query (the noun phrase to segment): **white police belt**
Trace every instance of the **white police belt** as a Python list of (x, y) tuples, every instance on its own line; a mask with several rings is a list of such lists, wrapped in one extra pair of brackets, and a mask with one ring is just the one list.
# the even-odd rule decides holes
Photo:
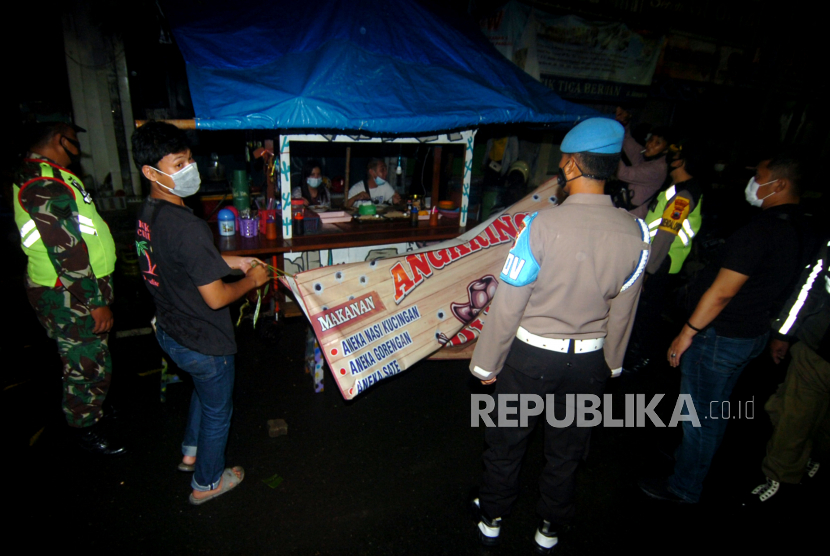
[(580, 340), (560, 339), (548, 338), (536, 335), (531, 333), (522, 327), (519, 327), (515, 337), (528, 344), (543, 349), (563, 353), (568, 353), (570, 346), (570, 342), (574, 341), (574, 353), (576, 354), (593, 352), (602, 349), (604, 345), (605, 338), (600, 338)]

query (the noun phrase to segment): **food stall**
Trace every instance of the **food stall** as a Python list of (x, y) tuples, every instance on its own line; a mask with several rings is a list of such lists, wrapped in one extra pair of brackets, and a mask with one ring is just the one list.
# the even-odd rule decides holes
[[(468, 223), (469, 197), (475, 130), (484, 125), (525, 124), (565, 127), (595, 113), (592, 109), (564, 101), (498, 53), (474, 24), (411, 0), (362, 0), (295, 3), (282, 0), (273, 3), (229, 6), (217, 0), (201, 1), (198, 12), (185, 4), (171, 4), (167, 13), (175, 36), (187, 64), (188, 80), (196, 114), (193, 127), (200, 130), (253, 129), (275, 130), (280, 181), (281, 233), (276, 239), (234, 237), (217, 239), (220, 250), (230, 253), (289, 257), (306, 251), (325, 250), (320, 262), (352, 262), (337, 255), (341, 249), (398, 244), (410, 250), (418, 243), (454, 238), (464, 233)], [(294, 237), (291, 222), (291, 143), (297, 141), (453, 144), (462, 145), (465, 151), (460, 219), (450, 224), (408, 226), (406, 222), (389, 222), (371, 227), (353, 223), (330, 224), (323, 234)], [(429, 353), (422, 349), (418, 358)]]
[(466, 227), (474, 136), (478, 127), (495, 124), (567, 125), (595, 113), (592, 109), (565, 101), (499, 54), (474, 23), (411, 0), (323, 0), (313, 3), (299, 3), (282, 0), (265, 4), (228, 4), (219, 0), (209, 0), (198, 3), (170, 3), (167, 13), (175, 37), (187, 64), (188, 82), (196, 116), (194, 123), (196, 130), (274, 130), (279, 151), (280, 192), (283, 240), (291, 239), (290, 214), (291, 142), (423, 143), (433, 145), (459, 144), (465, 148), (465, 160), (459, 228)]

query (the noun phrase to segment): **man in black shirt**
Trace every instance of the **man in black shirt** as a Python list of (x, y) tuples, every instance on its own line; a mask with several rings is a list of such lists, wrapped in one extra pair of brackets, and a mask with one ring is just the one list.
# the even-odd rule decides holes
[(798, 161), (784, 155), (760, 163), (746, 189), (747, 202), (764, 210), (760, 215), (729, 238), (721, 264), (700, 277), (696, 307), (667, 353), (670, 365), (681, 368), (681, 394), (691, 395), (700, 426), (691, 421), (683, 421), (683, 439), (675, 454), (674, 474), (666, 480), (645, 480), (640, 482), (641, 489), (652, 498), (690, 503), (697, 503), (712, 459), (721, 441), (728, 421), (722, 418), (722, 405), (727, 402), (734, 386), (747, 363), (762, 352), (767, 342), (771, 309), (775, 302), (797, 275), (805, 257), (801, 253), (811, 253), (812, 242), (806, 234), (799, 192), (800, 166)]
[[(193, 376), (194, 388), (182, 450), (184, 457), (178, 469), (194, 473), (190, 503), (200, 504), (234, 488), (245, 477), (242, 467), (224, 468), (224, 453), (230, 425), (236, 347), (233, 329), (227, 305), (268, 281), (268, 275), (264, 265), (256, 259), (220, 255), (213, 243), (213, 235), (207, 224), (184, 206), (183, 198), (198, 192), (200, 179), (183, 131), (169, 124), (149, 121), (134, 133), (132, 140), (134, 162), (151, 184), (151, 192), (139, 213), (136, 230), (136, 244), (145, 283), (156, 304), (156, 336), (162, 348), (178, 366)], [(221, 279), (233, 269), (243, 270), (245, 277), (233, 283), (226, 283)]]

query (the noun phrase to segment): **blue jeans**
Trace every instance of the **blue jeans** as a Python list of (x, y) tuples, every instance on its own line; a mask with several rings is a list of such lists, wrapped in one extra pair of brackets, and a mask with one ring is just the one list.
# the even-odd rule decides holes
[(703, 483), (715, 453), (719, 447), (728, 423), (729, 409), (724, 407), (742, 371), (750, 361), (762, 352), (767, 342), (768, 332), (756, 338), (732, 338), (718, 336), (714, 328), (708, 328), (694, 337), (692, 345), (682, 356), (680, 393), (690, 395), (701, 426), (696, 428), (691, 421), (682, 421), (683, 439), (675, 454), (674, 474), (668, 479), (668, 487), (671, 492), (688, 502), (694, 503), (699, 501)]
[(235, 372), (234, 355), (222, 356), (212, 356), (199, 353), (180, 345), (158, 326), (156, 336), (161, 347), (180, 368), (192, 376), (194, 383), (194, 391), (192, 395), (187, 425), (181, 451), (186, 456), (197, 456), (195, 470), (191, 485), (194, 490), (203, 491), (213, 490), (218, 487), (225, 467), (225, 452), (233, 406), (232, 399)]

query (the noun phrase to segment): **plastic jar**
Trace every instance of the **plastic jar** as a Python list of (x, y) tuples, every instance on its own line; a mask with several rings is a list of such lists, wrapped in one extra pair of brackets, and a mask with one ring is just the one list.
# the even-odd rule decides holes
[(221, 209), (218, 214), (218, 218), (219, 234), (222, 236), (231, 236), (235, 235), (235, 216), (233, 212), (227, 209)]

